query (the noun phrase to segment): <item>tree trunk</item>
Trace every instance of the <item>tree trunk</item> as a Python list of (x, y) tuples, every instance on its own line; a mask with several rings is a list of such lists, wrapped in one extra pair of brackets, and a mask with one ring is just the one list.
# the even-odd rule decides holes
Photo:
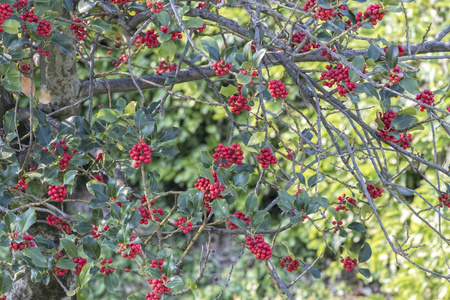
[[(56, 46), (51, 44), (43, 51), (49, 51), (51, 55), (47, 56), (40, 55), (41, 81), (41, 88), (38, 108), (47, 113), (72, 104), (76, 102), (80, 89), (81, 83), (77, 74), (76, 67), (76, 59), (75, 50), (71, 53), (64, 53)], [(70, 272), (56, 280), (54, 274), (50, 274), (50, 280), (47, 285), (42, 282), (34, 283), (31, 279), (31, 273), (28, 269), (26, 272), (16, 277), (7, 299), (16, 300), (53, 300), (76, 299), (76, 296), (71, 297), (67, 296), (64, 289), (73, 290), (75, 283), (75, 275)], [(51, 229), (47, 224), (35, 224), (29, 229), (30, 233), (43, 235), (56, 243), (59, 239), (59, 232)], [(0, 107), (0, 117), (10, 108), (14, 106), (11, 95), (0, 86), (0, 94), (1, 98)], [(75, 107), (53, 117), (60, 120), (79, 113), (79, 108)], [(62, 7), (59, 13), (66, 19), (71, 19), (70, 13)], [(67, 35), (71, 35), (70, 30), (66, 29), (62, 31)], [(46, 217), (38, 213), (38, 217), (41, 219)], [(30, 152), (37, 148), (32, 146)], [(43, 91), (47, 91), (46, 95)]]

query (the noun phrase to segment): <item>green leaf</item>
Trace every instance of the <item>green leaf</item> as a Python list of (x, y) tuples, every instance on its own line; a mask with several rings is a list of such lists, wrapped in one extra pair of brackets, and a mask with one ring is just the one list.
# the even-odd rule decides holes
[(233, 95), (238, 93), (238, 91), (236, 87), (232, 85), (227, 85), (229, 86), (222, 86), (220, 90), (220, 94), (225, 95), (223, 96), (229, 97)]
[(256, 195), (252, 192), (251, 192), (246, 199), (244, 212), (247, 214), (252, 212), (256, 210), (257, 204), (257, 199)]
[(398, 46), (396, 45), (391, 45), (386, 52), (385, 58), (386, 58), (387, 65), (392, 69), (393, 68), (397, 65), (398, 61)]
[(48, 146), (51, 141), (53, 137), (52, 138), (52, 133), (50, 127), (44, 125), (38, 124), (35, 130), (35, 134), (40, 145), (43, 146)]
[(20, 74), (18, 70), (15, 66), (11, 65), (9, 69), (4, 77), (1, 82), (1, 83), (6, 90), (13, 92), (21, 92), (22, 88), (20, 82)]
[(165, 26), (169, 24), (171, 18), (168, 12), (164, 10), (157, 14), (157, 18), (159, 22), (160, 22), (162, 26)]
[(46, 259), (37, 247), (27, 247), (23, 250), (22, 251), (23, 255), (24, 255), (31, 258), (33, 263), (38, 267), (43, 268), (47, 267), (47, 263)]
[(70, 170), (72, 171), (68, 171), (64, 176), (64, 185), (70, 185), (73, 181), (74, 180), (77, 173), (77, 170)]
[(249, 174), (247, 173), (238, 173), (240, 174), (236, 174), (233, 178), (233, 185), (236, 187), (245, 187), (245, 186), (248, 182), (249, 178)]
[(325, 178), (325, 176), (320, 174), (316, 174), (312, 176), (313, 177), (308, 178), (308, 186), (311, 187), (315, 186), (318, 183), (324, 180)]
[(371, 273), (369, 269), (365, 268), (358, 268), (358, 272), (368, 279), (371, 277)]
[(371, 45), (370, 45), (368, 50), (367, 57), (369, 59), (373, 59), (371, 60), (375, 61), (379, 58), (380, 54), (380, 53), (375, 46)]
[(414, 116), (412, 116), (407, 114), (403, 114), (394, 118), (391, 123), (391, 126), (397, 130), (402, 130), (408, 127), (417, 123), (417, 118)]
[(0, 295), (4, 295), (5, 294), (11, 289), (12, 285), (12, 280), (10, 276), (7, 272), (6, 273), (5, 271), (0, 274)]
[(97, 118), (103, 120), (107, 122), (115, 122), (119, 117), (119, 116), (115, 110), (107, 108), (104, 108), (100, 110), (97, 115)]
[(173, 61), (174, 58), (176, 53), (177, 48), (176, 47), (175, 42), (170, 40), (163, 43), (162, 43), (158, 52), (160, 58), (164, 58), (167, 61)]
[(362, 224), (358, 222), (353, 222), (347, 226), (348, 229), (358, 232), (365, 232), (366, 230), (365, 226)]
[(77, 287), (84, 287), (90, 280), (93, 276), (93, 275), (91, 272), (92, 263), (89, 263), (83, 267), (81, 272), (78, 276), (77, 281)]
[(63, 269), (71, 270), (73, 269), (78, 265), (74, 263), (74, 262), (68, 259), (61, 259), (57, 261), (56, 267)]
[(1, 26), (2, 27), (4, 32), (11, 34), (17, 34), (21, 25), (20, 24), (18, 21), (10, 18), (6, 20)]
[(93, 21), (94, 22), (89, 23), (89, 25), (94, 27), (97, 30), (101, 32), (110, 32), (111, 30), (111, 25), (108, 23), (99, 18), (98, 18)]
[(212, 203), (212, 209), (214, 213), (219, 219), (228, 218), (230, 214), (228, 208), (228, 204), (226, 200), (224, 199), (214, 199)]
[(417, 80), (414, 79), (409, 77), (404, 77), (399, 81), (399, 85), (404, 89), (411, 94), (418, 94), (420, 91), (420, 89), (418, 85)]
[(196, 18), (192, 18), (184, 22), (186, 28), (201, 28), (204, 24), (204, 20), (199, 17), (194, 17)]
[(358, 259), (359, 263), (362, 263), (368, 261), (372, 255), (372, 251), (370, 246), (366, 241), (362, 247), (359, 252)]
[(258, 67), (261, 61), (264, 57), (267, 51), (266, 49), (259, 49), (252, 57), (252, 68), (255, 69)]
[(259, 144), (265, 140), (265, 133), (263, 132), (252, 133), (250, 140), (248, 142), (247, 146), (250, 146)]
[(15, 113), (14, 108), (5, 113), (5, 114), (3, 117), (3, 128), (6, 135), (15, 132), (16, 127), (15, 118)]
[[(357, 69), (362, 72), (364, 68), (365, 64), (365, 60), (363, 56), (356, 56), (353, 60), (351, 64)], [(354, 70), (350, 69), (349, 72), (349, 77), (351, 81), (357, 81), (360, 77)]]
[(210, 183), (214, 184), (214, 178), (210, 170), (203, 167), (202, 163), (198, 163), (197, 166), (200, 177), (207, 178), (210, 182)]
[(67, 238), (62, 238), (61, 240), (60, 238), (60, 243), (63, 248), (69, 256), (74, 258), (78, 257), (78, 251), (74, 242), (71, 240)]
[(255, 215), (253, 215), (251, 222), (252, 227), (256, 230), (265, 220), (268, 216), (269, 214), (267, 211), (263, 210), (262, 211), (258, 211)]
[(35, 209), (32, 207), (30, 207), (25, 213), (20, 216), (19, 226), (21, 234), (22, 233), (24, 233), (28, 231), (29, 227), (35, 223), (36, 221), (36, 216)]
[(299, 182), (305, 185), (306, 185), (305, 177), (304, 177), (302, 173), (297, 173), (299, 172), (295, 173), (296, 176), (299, 180)]
[(101, 248), (96, 239), (93, 238), (89, 236), (83, 238), (83, 248), (86, 255), (92, 259), (97, 260), (100, 258), (101, 250)]
[(231, 215), (230, 218), (230, 220), (232, 223), (240, 228), (245, 229), (247, 228), (247, 224), (243, 220), (239, 219), (234, 215)]
[(42, 15), (44, 13), (49, 9), (51, 1), (49, 0), (35, 0), (34, 10), (34, 14), (38, 16)]
[(321, 207), (328, 208), (329, 206), (329, 202), (327, 198), (323, 197), (320, 197), (314, 196), (312, 197), (311, 198), (311, 203), (319, 203)]
[(204, 49), (208, 51), (207, 47), (208, 48), (209, 47), (213, 49), (218, 53), (220, 53), (220, 49), (218, 44), (215, 39), (214, 39), (211, 37), (202, 37), (201, 40), (201, 44)]
[(104, 283), (107, 290), (111, 293), (113, 293), (116, 288), (117, 288), (119, 284), (119, 280), (116, 274), (114, 273), (110, 273), (104, 277)]
[(70, 42), (70, 38), (68, 35), (64, 34), (57, 33), (53, 33), (51, 39), (50, 39), (52, 44), (56, 46), (64, 53), (70, 54), (73, 50), (71, 45)]
[(237, 73), (236, 77), (239, 84), (245, 85), (250, 83), (252, 79), (253, 78), (249, 75), (245, 75), (241, 73)]

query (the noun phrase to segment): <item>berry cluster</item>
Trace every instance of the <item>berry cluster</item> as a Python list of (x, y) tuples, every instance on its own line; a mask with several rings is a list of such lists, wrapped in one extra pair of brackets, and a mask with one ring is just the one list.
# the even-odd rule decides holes
[(161, 74), (169, 72), (173, 72), (177, 70), (177, 65), (176, 63), (172, 64), (170, 64), (164, 60), (161, 60), (157, 69), (156, 70), (156, 74)]
[(126, 55), (125, 53), (121, 55), (117, 60), (113, 60), (112, 63), (116, 68), (120, 67), (123, 64), (127, 65), (128, 63), (128, 55)]
[(352, 206), (356, 206), (356, 200), (352, 198), (348, 197), (346, 197), (346, 194), (342, 194), (344, 195), (338, 197), (338, 206), (336, 206), (335, 210), (338, 211), (343, 210), (347, 211), (349, 210), (346, 206), (347, 203), (351, 204)]
[[(63, 139), (58, 143), (56, 142), (52, 143), (52, 151), (51, 151), (54, 155), (58, 155), (57, 148), (58, 147), (62, 148), (63, 152), (62, 157), (59, 162), (59, 164), (61, 168), (61, 170), (65, 170), (68, 166), (68, 163), (73, 156), (72, 154), (75, 154), (79, 151), (75, 150), (71, 153), (67, 145), (66, 146), (66, 141), (67, 140)], [(48, 152), (48, 148), (43, 148), (43, 150)]]
[(39, 53), (43, 56), (49, 56), (50, 54), (50, 52), (48, 51), (42, 51), (44, 50), (40, 47), (37, 49), (38, 53)]
[(401, 133), (399, 139), (394, 142), (399, 145), (401, 147), (406, 150), (407, 149), (411, 147), (412, 141), (412, 137), (410, 133)]
[(161, 278), (148, 279), (148, 283), (152, 285), (152, 289), (153, 289), (155, 293), (164, 294), (168, 293), (171, 289), (164, 284), (168, 281), (168, 280), (167, 276), (163, 274)]
[(192, 223), (193, 222), (187, 222), (187, 218), (186, 220), (185, 218), (180, 216), (174, 223), (175, 226), (182, 230), (184, 234), (186, 234), (191, 231), (193, 230)]
[(442, 208), (443, 206), (444, 205), (450, 208), (450, 198), (448, 194), (446, 193), (442, 193), (442, 195), (438, 197), (438, 200), (441, 204), (440, 205)]
[(25, 183), (26, 178), (25, 177), (21, 177), (18, 181), (18, 182), (13, 188), (13, 189), (24, 192), (26, 190), (28, 186), (26, 182)]
[(36, 35), (38, 36), (49, 37), (51, 29), (51, 23), (44, 19), (43, 19), (39, 21), (38, 26), (36, 30)]
[(247, 98), (240, 93), (237, 95), (233, 95), (228, 99), (228, 103), (231, 107), (231, 111), (236, 114), (240, 114), (243, 110), (250, 111), (251, 109), (252, 108), (248, 105)]
[(149, 293), (147, 293), (145, 297), (146, 297), (146, 300), (158, 300), (162, 299), (161, 295), (157, 294), (153, 292)]
[(333, 233), (337, 233), (336, 232), (340, 230), (338, 229), (342, 229), (345, 228), (341, 225), (343, 225), (343, 221), (332, 221), (332, 224), (336, 227), (333, 229)]
[[(12, 8), (9, 4), (5, 3), (0, 3), (0, 24), (1, 26), (12, 14)], [(3, 32), (3, 28), (0, 26), (0, 33)]]
[(160, 1), (147, 0), (147, 7), (150, 8), (152, 13), (160, 13), (163, 9), (164, 7), (162, 2)]
[(109, 225), (105, 225), (102, 230), (98, 230), (100, 229), (95, 225), (92, 226), (93, 230), (92, 232), (91, 230), (91, 235), (96, 239), (100, 237), (101, 233), (102, 233), (106, 232), (109, 228)]
[(381, 136), (384, 140), (389, 141), (395, 142), (395, 136), (388, 134), (397, 131), (393, 128), (391, 128), (391, 124), (392, 120), (398, 115), (392, 110), (388, 111), (383, 113), (383, 115), (380, 111), (379, 114), (380, 119), (384, 125), (384, 128), (380, 128), (378, 127), (377, 129), (380, 133)]
[(68, 273), (69, 270), (67, 269), (62, 269), (58, 267), (55, 267), (54, 269), (57, 276), (63, 276), (67, 273)]
[[(12, 239), (9, 246), (8, 247), (13, 250), (16, 251), (20, 251), (27, 247), (34, 247), (35, 245), (34, 241), (33, 243), (33, 239), (34, 237), (32, 235), (22, 234), (22, 237), (23, 241), (19, 242), (15, 241)], [(19, 236), (19, 232), (15, 232), (14, 234), (13, 232), (13, 238), (15, 239)]]
[(261, 154), (257, 155), (257, 158), (262, 168), (269, 168), (269, 165), (278, 163), (277, 162), (277, 159), (270, 149), (271, 148), (265, 148), (260, 150), (261, 152)]
[(24, 7), (28, 5), (28, 0), (17, 0), (16, 4), (15, 2), (13, 6), (19, 10), (20, 10)]
[(72, 233), (70, 225), (60, 218), (53, 215), (49, 215), (46, 217), (47, 223), (47, 224), (53, 226), (57, 226), (57, 229), (63, 231), (64, 231), (68, 234), (70, 234)]
[(260, 260), (264, 260), (269, 259), (272, 255), (272, 249), (271, 249), (269, 244), (265, 242), (263, 237), (259, 234), (254, 238), (253, 238), (249, 236), (246, 237), (246, 245), (249, 246), (249, 250), (256, 256), (256, 259)]
[[(155, 201), (150, 202), (150, 206), (147, 202), (145, 195), (144, 194), (141, 198), (141, 203), (144, 204), (138, 207), (141, 217), (140, 221), (138, 222), (141, 224), (147, 225), (148, 224), (148, 220), (153, 220), (157, 221), (161, 220), (159, 216), (164, 216), (164, 211), (160, 208), (152, 208), (150, 207), (155, 204)], [(150, 213), (150, 208), (153, 211), (151, 212)]]
[(316, 41), (311, 42), (311, 40), (310, 39), (306, 39), (306, 41), (304, 41), (306, 37), (305, 33), (304, 35), (300, 30), (292, 35), (292, 46), (295, 47), (297, 43), (298, 44), (304, 43), (303, 44), (303, 46), (302, 46), (300, 51), (303, 53), (307, 52), (311, 50), (311, 48), (315, 49), (320, 48), (320, 45), (316, 43)]
[(130, 157), (131, 159), (135, 160), (134, 168), (138, 168), (140, 164), (150, 164), (151, 162), (152, 148), (146, 144), (143, 140), (140, 140), (140, 144), (136, 144), (134, 145), (132, 150), (129, 151)]
[(116, 4), (126, 4), (135, 0), (110, 0), (111, 3)]
[[(87, 23), (87, 22), (83, 20), (83, 21), (77, 18), (75, 19), (73, 19), (72, 22), (73, 22), (70, 27), (70, 30), (74, 31), (75, 34), (79, 40), (83, 40), (87, 34), (86, 30), (82, 25), (86, 25)], [(80, 25), (78, 25), (78, 24), (82, 24)], [(76, 24), (74, 24), (75, 22)]]
[(6, 297), (8, 296), (4, 295), (0, 297), (0, 300), (5, 300), (8, 298)]
[(168, 32), (168, 26), (163, 26), (160, 31), (166, 34), (171, 34), (171, 40), (174, 41), (178, 39), (182, 39), (183, 38), (182, 31), (178, 31), (174, 30), (170, 32)]
[[(236, 212), (230, 215), (230, 216), (233, 215), (237, 217), (238, 219), (242, 220), (246, 223), (247, 227), (250, 223), (251, 221), (251, 218), (246, 216), (245, 214), (239, 211)], [(232, 221), (229, 221), (229, 226), (230, 230), (236, 229), (240, 228), (238, 226), (232, 223)]]
[(232, 66), (228, 63), (226, 63), (224, 59), (219, 60), (221, 61), (215, 61), (213, 64), (213, 70), (215, 71), (217, 76), (221, 76), (224, 75), (229, 74), (231, 67)]
[(370, 184), (366, 184), (366, 187), (370, 195), (370, 196), (373, 200), (377, 198), (381, 197), (384, 190), (380, 187), (375, 187), (374, 185)]
[(290, 160), (292, 161), (294, 159), (295, 151), (291, 150), (293, 149), (287, 148), (286, 152), (287, 151), (286, 157)]
[[(401, 79), (403, 76), (403, 71), (398, 65), (394, 67), (389, 74), (389, 80), (394, 83), (392, 85), (394, 85), (398, 83)], [(391, 87), (391, 85), (392, 84), (386, 84), (386, 87)]]
[(100, 273), (103, 273), (106, 277), (106, 275), (114, 273), (115, 269), (113, 268), (108, 268), (108, 265), (113, 263), (113, 259), (111, 258), (107, 259), (103, 259), (100, 263), (100, 264), (102, 267), (100, 269)]
[(93, 176), (97, 181), (102, 182), (103, 182), (103, 176), (102, 178), (101, 174), (93, 174)]
[(351, 272), (357, 265), (357, 259), (351, 259), (348, 255), (345, 259), (343, 258), (340, 259), (340, 261), (343, 265), (344, 269), (348, 272)]
[(340, 62), (335, 68), (330, 65), (325, 66), (329, 70), (323, 73), (322, 71), (320, 80), (324, 80), (323, 85), (331, 88), (335, 84), (337, 85), (337, 89), (340, 96), (343, 97), (349, 92), (351, 92), (358, 86), (349, 79), (349, 67), (347, 66), (344, 67)]
[[(150, 208), (152, 209), (152, 213), (150, 213), (150, 209), (146, 206), (142, 206), (142, 205), (138, 207), (141, 217), (141, 218), (139, 222), (140, 224), (147, 225), (148, 224), (148, 220), (152, 220), (159, 221), (160, 219), (160, 217), (159, 216), (164, 216), (164, 210), (163, 212), (162, 208)], [(160, 215), (158, 216), (157, 214), (158, 214)], [(153, 217), (152, 215), (153, 212)]]
[(230, 146), (232, 147), (225, 146), (221, 143), (215, 150), (215, 153), (213, 154), (214, 162), (219, 162), (219, 167), (228, 167), (232, 165), (233, 164), (241, 165), (243, 162), (244, 154), (242, 150), (241, 151), (241, 147), (238, 143), (234, 143)]
[(164, 259), (160, 259), (158, 260), (152, 260), (152, 263), (150, 267), (153, 268), (158, 268), (162, 273), (163, 271), (162, 266), (164, 263)]
[(123, 205), (123, 202), (121, 202), (117, 201), (117, 196), (113, 196), (115, 197), (111, 197), (109, 200), (109, 202), (113, 203), (120, 207), (124, 206)]
[[(431, 105), (433, 104), (435, 100), (433, 96), (433, 92), (432, 92), (429, 90), (424, 90), (424, 91), (420, 93), (416, 96), (416, 100), (426, 104)], [(422, 105), (420, 107), (420, 111), (423, 111), (428, 108)]]
[(197, 181), (194, 185), (194, 187), (200, 191), (204, 191), (203, 198), (204, 207), (209, 211), (211, 211), (211, 207), (210, 204), (214, 199), (219, 198), (224, 198), (224, 196), (220, 194), (220, 193), (226, 189), (226, 185), (221, 185), (219, 179), (218, 181), (217, 172), (212, 172), (212, 173), (214, 180), (214, 184), (211, 183), (209, 179), (205, 178), (201, 178), (197, 180)]
[[(116, 252), (122, 254), (122, 257), (129, 259), (134, 258), (141, 253), (142, 249), (141, 250), (141, 245), (138, 243), (130, 243), (126, 244), (120, 243), (117, 245), (119, 246), (119, 250)], [(130, 241), (134, 241), (136, 237), (132, 236), (131, 236)], [(124, 249), (127, 253), (128, 251), (128, 254), (124, 252)]]
[(30, 64), (22, 64), (19, 62), (18, 61), (18, 65), (20, 72), (25, 73), (30, 73), (31, 69), (31, 68)]
[(205, 28), (206, 30), (206, 24), (203, 24), (202, 27), (197, 28), (193, 28), (196, 30), (201, 33), (202, 32), (203, 32)]
[(357, 25), (361, 27), (361, 20), (366, 20), (374, 25), (377, 25), (377, 20), (380, 21), (382, 20), (385, 14), (383, 7), (376, 3), (375, 4), (369, 5), (369, 6), (364, 13), (360, 12), (359, 11), (355, 17), (355, 19), (358, 21)]
[(281, 82), (283, 81), (272, 80), (271, 82), (270, 80), (268, 87), (270, 91), (272, 97), (277, 98), (286, 98), (286, 97), (289, 93), (289, 92), (285, 87), (285, 85)]
[[(29, 10), (31, 11), (25, 12), (19, 17), (24, 21), (26, 21), (32, 23), (37, 23), (39, 21), (39, 17), (38, 16), (34, 14), (34, 9)], [(25, 27), (24, 29), (26, 29)]]
[(73, 260), (73, 262), (77, 265), (74, 271), (74, 274), (77, 275), (81, 273), (83, 267), (87, 264), (87, 260), (86, 259), (81, 257), (78, 257)]
[(206, 1), (204, 2), (200, 2), (196, 7), (196, 9), (200, 9), (204, 7), (206, 5)]
[(290, 256), (285, 256), (287, 257), (282, 258), (280, 264), (280, 266), (283, 270), (286, 265), (286, 270), (289, 272), (297, 271), (300, 264), (299, 260), (297, 259), (293, 260)]
[(49, 188), (48, 193), (48, 197), (49, 195), (51, 199), (58, 202), (62, 202), (66, 196), (67, 192), (66, 187), (63, 185), (59, 185), (53, 186), (52, 184)]

